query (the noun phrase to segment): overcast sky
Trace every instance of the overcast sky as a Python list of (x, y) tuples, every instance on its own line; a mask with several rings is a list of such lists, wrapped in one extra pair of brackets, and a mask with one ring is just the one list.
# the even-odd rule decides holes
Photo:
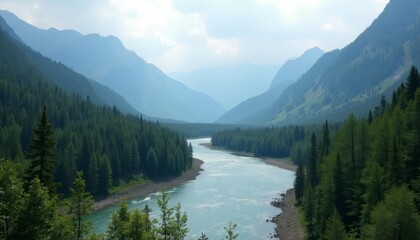
[(239, 63), (270, 64), (280, 65), (290, 57), (298, 56), (311, 47), (317, 46), (326, 51), (344, 47), (356, 38), (382, 11), (389, 0), (0, 0), (0, 9), (9, 10), (24, 20), (40, 28), (74, 29), (84, 34), (95, 32), (105, 36), (114, 35), (121, 39), (127, 48), (135, 51), (138, 55), (167, 72), (190, 70), (198, 68)]

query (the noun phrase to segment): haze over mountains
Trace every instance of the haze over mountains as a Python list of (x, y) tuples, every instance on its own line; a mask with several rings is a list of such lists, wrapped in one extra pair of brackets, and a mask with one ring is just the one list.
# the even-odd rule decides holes
[(6, 32), (15, 41), (14, 44), (21, 48), (21, 50), (24, 56), (19, 56), (21, 60), (24, 59), (25, 63), (18, 63), (20, 64), (27, 65), (35, 71), (48, 79), (57, 86), (67, 92), (72, 94), (76, 94), (84, 98), (89, 98), (89, 100), (96, 104), (101, 105), (116, 106), (121, 112), (137, 115), (140, 113), (132, 107), (125, 99), (107, 87), (94, 81), (90, 80), (78, 73), (59, 63), (54, 62), (38, 53), (33, 51), (25, 45), (19, 37), (15, 33), (0, 15), (0, 29)]
[(275, 75), (279, 67), (276, 65), (259, 65), (244, 63), (235, 65), (227, 66), (203, 68), (188, 72), (182, 72), (170, 73), (169, 75), (175, 79), (179, 80), (186, 84), (190, 88), (207, 94), (227, 109), (230, 109), (252, 96), (258, 95), (266, 91), (269, 87), (271, 81)]
[(125, 98), (135, 108), (142, 113), (155, 117), (194, 122), (212, 122), (226, 110), (205, 94), (193, 91), (180, 82), (170, 78), (155, 66), (147, 63), (133, 52), (127, 50), (116, 37), (102, 37), (96, 34), (83, 35), (71, 30), (59, 31), (55, 29), (42, 30), (26, 23), (8, 11), (1, 11), (0, 13), (21, 39), (31, 48), (56, 61), (63, 63), (76, 71), (109, 87)]
[[(394, 89), (403, 81), (412, 65), (420, 66), (420, 5), (418, 0), (391, 0), (379, 17), (353, 42), (341, 50), (335, 50), (325, 54), (295, 83), (289, 86), (271, 106), (260, 111), (256, 114), (240, 121), (244, 123), (271, 124), (294, 124), (323, 121), (327, 119), (334, 121), (341, 121), (352, 112), (359, 116), (367, 116), (369, 110), (379, 103), (382, 94), (389, 96)], [(227, 123), (226, 117), (228, 113), (220, 119)]]
[[(147, 63), (133, 52), (127, 50), (116, 37), (102, 37), (95, 34), (83, 35), (71, 30), (59, 31), (55, 29), (41, 30), (22, 21), (7, 11), (0, 11), (20, 39), (34, 49), (51, 58), (68, 66), (78, 72), (107, 86), (125, 98), (136, 110), (130, 108), (123, 98), (115, 97), (129, 113), (138, 111), (152, 116), (192, 122), (210, 122), (256, 124), (281, 124), (317, 122), (327, 119), (335, 121), (344, 119), (351, 111), (359, 115), (366, 115), (369, 110), (378, 103), (381, 95), (389, 95), (402, 81), (411, 65), (420, 65), (420, 57), (417, 53), (420, 49), (420, 12), (418, 0), (391, 0), (381, 15), (353, 42), (341, 50), (334, 50), (323, 55), (323, 51), (318, 48), (308, 50), (298, 58), (286, 62), (275, 76), (275, 66), (267, 65), (241, 65), (226, 67), (200, 69), (192, 72), (173, 73), (172, 76), (181, 79), (197, 92), (190, 89), (182, 83), (169, 77), (153, 65)], [(111, 90), (102, 87), (102, 96), (107, 96), (103, 92)], [(233, 106), (231, 110), (224, 114), (225, 109)], [(214, 100), (221, 101), (223, 107)], [(210, 97), (200, 91), (208, 93)]]
[(300, 56), (297, 58), (289, 60), (283, 64), (271, 82), (269, 89), (260, 95), (247, 99), (230, 110), (216, 121), (220, 123), (254, 123), (249, 119), (263, 110), (269, 107), (279, 98), (281, 94), (287, 87), (293, 83), (315, 63), (324, 53), (321, 49), (315, 47), (306, 51)]

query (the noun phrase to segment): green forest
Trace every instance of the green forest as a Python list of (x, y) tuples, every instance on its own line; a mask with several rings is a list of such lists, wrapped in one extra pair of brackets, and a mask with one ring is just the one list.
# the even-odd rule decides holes
[(232, 150), (248, 152), (261, 157), (291, 157), (292, 161), (298, 165), (295, 182), (296, 199), (305, 220), (308, 239), (420, 239), (420, 87), (420, 77), (417, 69), (413, 66), (406, 81), (393, 94), (389, 103), (384, 96), (378, 105), (363, 118), (357, 120), (352, 113), (343, 123), (331, 124), (327, 121), (322, 125), (240, 130), (227, 130), (213, 135), (212, 144)]
[(55, 187), (58, 193), (68, 194), (70, 186), (75, 179), (77, 170), (83, 171), (88, 191), (97, 196), (107, 195), (110, 186), (116, 186), (135, 175), (162, 179), (173, 176), (177, 176), (191, 166), (192, 160), (192, 148), (187, 143), (185, 138), (179, 135), (174, 131), (155, 123), (143, 120), (141, 116), (127, 115), (120, 112), (116, 107), (100, 106), (91, 102), (88, 95), (85, 99), (77, 95), (72, 95), (55, 86), (28, 61), (25, 54), (20, 47), (12, 42), (6, 32), (1, 32), (0, 37), (1, 50), (0, 58), (0, 156), (19, 164), (19, 173), (28, 177), (28, 169), (32, 167), (30, 159), (35, 159), (37, 154), (33, 145), (39, 136), (38, 130), (40, 121), (44, 118), (44, 127), (48, 126), (51, 144), (47, 144), (50, 152), (46, 157)]

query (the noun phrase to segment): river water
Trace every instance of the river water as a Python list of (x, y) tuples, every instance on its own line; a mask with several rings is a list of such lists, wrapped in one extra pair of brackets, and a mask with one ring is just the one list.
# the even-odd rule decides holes
[[(189, 140), (193, 145), (194, 157), (205, 161), (202, 166), (204, 170), (196, 179), (169, 191), (170, 201), (171, 206), (179, 202), (182, 206), (183, 211), (187, 211), (189, 232), (187, 239), (197, 239), (202, 231), (211, 239), (221, 239), (225, 234), (224, 227), (231, 221), (237, 224), (236, 230), (239, 234), (239, 239), (269, 239), (270, 233), (274, 233), (275, 225), (267, 220), (278, 214), (280, 210), (271, 206), (270, 202), (281, 193), (292, 187), (295, 173), (266, 164), (261, 159), (234, 155), (229, 152), (209, 149), (199, 144), (210, 143), (210, 138)], [(140, 196), (129, 201), (129, 208), (143, 208), (147, 204), (153, 209), (152, 216), (158, 218), (159, 210), (156, 200), (159, 194), (155, 193), (148, 196)], [(114, 206), (94, 212), (91, 218), (97, 232), (105, 232), (111, 213), (118, 208)]]

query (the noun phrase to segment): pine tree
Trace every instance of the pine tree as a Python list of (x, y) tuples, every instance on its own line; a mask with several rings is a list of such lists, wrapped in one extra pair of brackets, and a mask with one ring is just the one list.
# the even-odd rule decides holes
[(49, 239), (52, 229), (54, 219), (57, 213), (56, 212), (57, 208), (56, 199), (49, 196), (48, 189), (42, 185), (40, 180), (36, 177), (32, 181), (28, 191), (28, 195), (25, 201), (22, 211), (25, 214), (20, 214), (18, 218), (17, 235), (14, 239), (29, 239), (40, 240)]
[(128, 209), (128, 206), (126, 202), (122, 202), (124, 203), (121, 203), (120, 208), (118, 212), (114, 212), (111, 217), (111, 221), (108, 226), (108, 228), (107, 235), (108, 239), (125, 239), (127, 236), (128, 232), (128, 228), (130, 220), (130, 213)]
[(237, 226), (237, 224), (235, 224), (230, 221), (227, 227), (224, 227), (225, 230), (227, 235), (226, 235), (224, 239), (233, 240), (238, 238), (239, 234), (240, 233), (235, 233), (235, 230)]
[(27, 170), (27, 181), (28, 183), (37, 176), (42, 184), (48, 188), (50, 192), (55, 192), (58, 186), (57, 183), (54, 183), (53, 175), (55, 168), (55, 158), (56, 154), (54, 150), (55, 142), (53, 138), (53, 129), (52, 125), (48, 120), (47, 110), (45, 106), (44, 106), (40, 117), (33, 130), (35, 135), (29, 145), (31, 152), (28, 156), (31, 161), (31, 165)]
[(311, 139), (311, 143), (309, 155), (308, 168), (308, 181), (311, 186), (314, 187), (317, 185), (318, 181), (317, 162), (318, 157), (317, 148), (317, 142), (315, 133), (313, 133)]
[(321, 157), (324, 157), (328, 155), (329, 154), (330, 146), (330, 134), (328, 120), (326, 120), (324, 125), (323, 128), (323, 132), (321, 150)]
[(146, 167), (148, 171), (149, 174), (153, 177), (154, 177), (157, 175), (159, 167), (159, 165), (155, 150), (152, 148), (151, 147), (148, 151), (146, 159)]
[(337, 153), (335, 164), (333, 172), (334, 193), (335, 197), (335, 205), (340, 215), (343, 215), (345, 212), (346, 206), (344, 192), (345, 187), (344, 184), (343, 173), (341, 161), (339, 153)]
[(323, 239), (328, 240), (346, 240), (347, 238), (347, 234), (342, 221), (340, 215), (336, 209), (327, 221), (326, 226), (327, 226)]
[(91, 223), (86, 221), (85, 217), (90, 214), (93, 209), (93, 199), (91, 195), (86, 190), (85, 182), (83, 178), (83, 173), (79, 171), (75, 180), (73, 186), (70, 190), (71, 195), (69, 201), (69, 213), (72, 217), (76, 233), (75, 234), (75, 238), (79, 240), (84, 238), (89, 232)]
[(409, 100), (414, 98), (416, 90), (420, 85), (420, 78), (419, 73), (416, 67), (412, 66), (408, 78), (407, 76), (406, 86), (407, 92), (407, 96)]
[(385, 200), (381, 202), (371, 212), (372, 224), (369, 230), (371, 231), (366, 234), (371, 235), (369, 239), (387, 240), (399, 239), (398, 240), (420, 239), (420, 215), (417, 210), (414, 203), (414, 194), (408, 190), (407, 186), (404, 185), (398, 188), (394, 188), (385, 196)]
[(16, 229), (16, 225), (17, 219), (23, 207), (24, 195), (23, 185), (21, 181), (18, 177), (16, 166), (10, 161), (5, 161), (0, 158), (0, 225), (0, 239), (4, 239), (8, 240), (14, 231), (19, 231), (19, 229)]
[(302, 202), (304, 193), (305, 181), (304, 166), (302, 161), (301, 158), (298, 162), (298, 166), (296, 172), (296, 176), (294, 184), (295, 192), (295, 197), (298, 204), (299, 204)]
[(108, 191), (110, 187), (112, 182), (112, 177), (111, 179), (112, 172), (110, 163), (107, 157), (106, 156), (102, 156), (101, 163), (99, 167), (98, 182), (97, 193), (101, 195), (108, 195), (109, 192)]

